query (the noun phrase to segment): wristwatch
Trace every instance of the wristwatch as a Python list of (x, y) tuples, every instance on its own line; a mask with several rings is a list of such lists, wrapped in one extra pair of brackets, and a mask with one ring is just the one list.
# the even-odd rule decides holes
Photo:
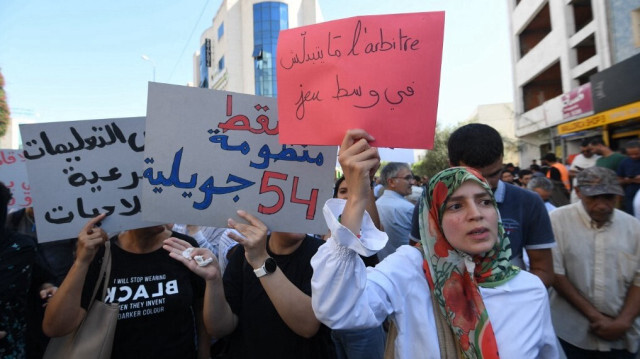
[(277, 265), (275, 259), (268, 257), (260, 268), (254, 269), (255, 276), (259, 278), (269, 274), (271, 274), (276, 271)]

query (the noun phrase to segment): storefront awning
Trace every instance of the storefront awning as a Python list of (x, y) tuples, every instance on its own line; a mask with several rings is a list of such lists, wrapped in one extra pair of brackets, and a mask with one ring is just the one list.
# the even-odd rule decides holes
[(558, 125), (557, 130), (558, 134), (561, 135), (598, 127), (605, 125), (619, 122), (635, 118), (640, 117), (640, 101), (609, 110), (576, 120)]

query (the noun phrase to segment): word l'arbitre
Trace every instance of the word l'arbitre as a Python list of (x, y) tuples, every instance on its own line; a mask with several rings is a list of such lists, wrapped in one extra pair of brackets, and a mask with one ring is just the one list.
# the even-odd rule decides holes
[[(311, 46), (314, 50), (308, 51), (307, 46), (306, 31), (301, 33), (302, 41), (301, 47), (302, 52), (293, 54), (288, 64), (284, 55), (280, 62), (280, 66), (287, 70), (292, 69), (294, 65), (309, 62), (315, 63), (317, 61), (321, 62), (326, 57), (341, 57), (344, 53), (347, 56), (358, 56), (362, 54), (370, 54), (378, 52), (395, 51), (403, 52), (414, 51), (419, 49), (420, 40), (403, 33), (402, 27), (397, 29), (397, 37), (390, 35), (382, 28), (378, 28), (377, 32), (370, 32), (367, 27), (363, 27), (361, 20), (358, 20), (351, 37), (351, 41), (348, 45), (348, 50), (340, 46), (336, 46), (336, 43), (342, 44), (343, 35), (336, 35), (329, 32), (327, 38), (326, 51), (319, 46)], [(367, 36), (372, 33), (371, 37)]]

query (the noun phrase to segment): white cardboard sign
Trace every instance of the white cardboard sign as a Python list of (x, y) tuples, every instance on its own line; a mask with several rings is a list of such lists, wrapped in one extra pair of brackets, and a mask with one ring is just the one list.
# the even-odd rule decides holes
[(87, 221), (100, 213), (106, 212), (110, 215), (103, 221), (102, 227), (107, 233), (154, 225), (141, 219), (141, 175), (143, 168), (144, 134), (145, 118), (140, 117), (31, 124), (21, 124), (20, 128), (33, 201), (39, 243), (76, 237)]
[(277, 99), (205, 89), (153, 83), (149, 83), (145, 149), (142, 199), (144, 207), (155, 209), (142, 214), (148, 220), (226, 227), (228, 218), (238, 219), (236, 209), (242, 209), (259, 218), (273, 231), (323, 234), (328, 231), (320, 210), (332, 193), (334, 170), (337, 146), (299, 146), (280, 145), (278, 141)]

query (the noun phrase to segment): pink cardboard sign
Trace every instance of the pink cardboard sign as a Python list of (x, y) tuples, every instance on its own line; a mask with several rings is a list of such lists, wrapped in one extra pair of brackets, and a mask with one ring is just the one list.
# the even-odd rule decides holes
[(432, 149), (436, 122), (444, 30), (444, 12), (419, 13), (355, 17), (281, 31), (279, 36), (276, 59), (280, 129), (280, 142), (286, 144), (339, 145), (347, 128), (364, 128), (376, 138), (374, 145), (381, 147)]

